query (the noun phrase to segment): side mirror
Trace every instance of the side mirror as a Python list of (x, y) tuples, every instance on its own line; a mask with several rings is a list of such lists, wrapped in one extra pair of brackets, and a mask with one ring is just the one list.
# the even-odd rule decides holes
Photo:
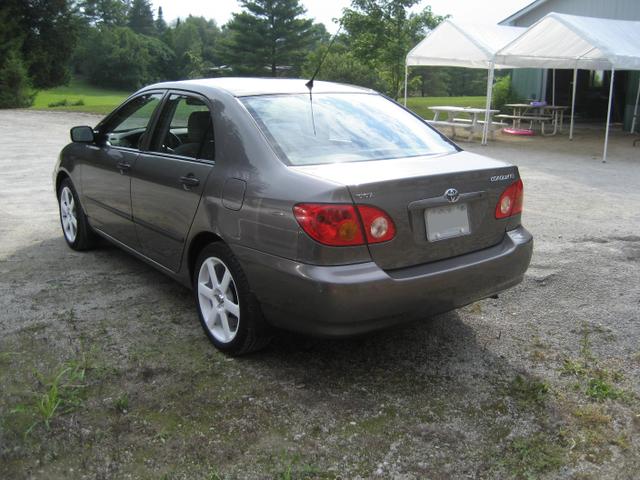
[(88, 126), (78, 126), (71, 128), (70, 133), (72, 142), (85, 143), (93, 143), (95, 139), (94, 132), (92, 128)]

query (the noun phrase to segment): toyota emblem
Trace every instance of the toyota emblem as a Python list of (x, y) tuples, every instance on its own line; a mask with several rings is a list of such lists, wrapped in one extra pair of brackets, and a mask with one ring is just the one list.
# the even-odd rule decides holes
[(444, 194), (445, 198), (451, 203), (456, 203), (459, 199), (459, 192), (454, 188), (449, 188)]

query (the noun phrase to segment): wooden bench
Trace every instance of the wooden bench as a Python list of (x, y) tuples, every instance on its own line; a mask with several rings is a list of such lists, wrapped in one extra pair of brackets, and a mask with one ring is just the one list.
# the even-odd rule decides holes
[[(490, 128), (494, 129), (498, 129), (503, 127), (508, 126), (508, 124), (504, 122), (497, 122), (492, 120), (490, 123)], [(457, 122), (472, 124), (472, 119), (460, 118), (454, 118), (454, 121)], [(484, 126), (485, 120), (477, 120), (476, 124), (480, 124)]]
[[(475, 133), (481, 133), (484, 127), (484, 121), (480, 120), (479, 116), (486, 114), (486, 109), (466, 107), (450, 106), (433, 106), (429, 107), (434, 113), (434, 118), (426, 121), (431, 125), (437, 127), (450, 127), (452, 130), (452, 136), (455, 137), (456, 133), (456, 128), (463, 129), (468, 132), (467, 139), (471, 141)], [(466, 118), (455, 116), (460, 114), (469, 115), (471, 118)], [(491, 115), (500, 112), (497, 110), (488, 110)], [(439, 117), (446, 114), (446, 120)]]
[[(483, 126), (485, 122), (484, 120), (477, 120), (474, 128), (472, 119), (460, 118), (454, 118), (453, 121), (435, 120), (426, 120), (426, 122), (433, 126), (450, 127), (452, 128), (452, 137), (456, 136), (455, 128), (461, 128), (469, 131), (468, 139), (471, 140), (475, 131), (481, 131), (477, 126)], [(504, 122), (499, 122), (491, 121), (489, 125), (491, 138), (493, 138), (495, 131), (508, 126), (508, 124)]]
[(517, 120), (536, 121), (550, 121), (554, 118), (551, 116), (541, 116), (521, 115), (498, 114), (494, 116), (497, 118), (505, 118)]
[(468, 141), (472, 140), (474, 132), (474, 126), (470, 120), (468, 123), (464, 122), (453, 121), (435, 120), (426, 120), (427, 123), (433, 126), (440, 127), (451, 127), (452, 131), (452, 138), (456, 137), (456, 128), (460, 128), (468, 130)]
[(456, 119), (453, 121), (445, 121), (437, 120), (439, 121), (429, 120), (425, 121), (431, 125), (438, 126), (461, 127), (459, 128), (471, 129), (473, 126), (471, 120), (467, 122), (461, 122)]

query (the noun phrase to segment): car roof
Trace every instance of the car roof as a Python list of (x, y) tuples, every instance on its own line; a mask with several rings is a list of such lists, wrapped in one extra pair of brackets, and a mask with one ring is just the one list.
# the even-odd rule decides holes
[[(308, 79), (257, 78), (226, 77), (211, 78), (158, 83), (145, 88), (145, 90), (153, 88), (164, 88), (187, 89), (205, 94), (211, 90), (223, 91), (236, 97), (273, 94), (291, 94), (310, 93), (306, 85)], [(366, 88), (332, 82), (314, 81), (313, 93), (375, 93), (374, 91)]]

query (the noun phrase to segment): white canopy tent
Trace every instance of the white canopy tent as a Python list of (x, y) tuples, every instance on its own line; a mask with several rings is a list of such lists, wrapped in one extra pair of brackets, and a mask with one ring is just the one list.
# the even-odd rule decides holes
[[(615, 70), (640, 70), (640, 22), (576, 16), (554, 13), (549, 13), (497, 52), (494, 62), (515, 67), (544, 68), (574, 68), (570, 137), (573, 138), (573, 133), (575, 98), (578, 69), (595, 70), (611, 70), (611, 77), (603, 158), (606, 162)], [(637, 116), (640, 88), (639, 84), (639, 94), (636, 99), (634, 116)]]
[[(486, 113), (485, 120), (489, 118), (491, 103), (494, 69), (507, 67), (495, 61), (496, 52), (515, 39), (524, 32), (526, 28), (497, 25), (483, 25), (466, 23), (450, 20), (445, 20), (433, 30), (417, 45), (408, 54), (406, 60), (404, 94), (404, 101), (405, 107), (407, 102), (408, 70), (409, 66), (447, 66), (471, 68), (480, 68), (488, 70)], [(482, 143), (486, 145), (489, 125), (486, 120), (484, 126)]]

